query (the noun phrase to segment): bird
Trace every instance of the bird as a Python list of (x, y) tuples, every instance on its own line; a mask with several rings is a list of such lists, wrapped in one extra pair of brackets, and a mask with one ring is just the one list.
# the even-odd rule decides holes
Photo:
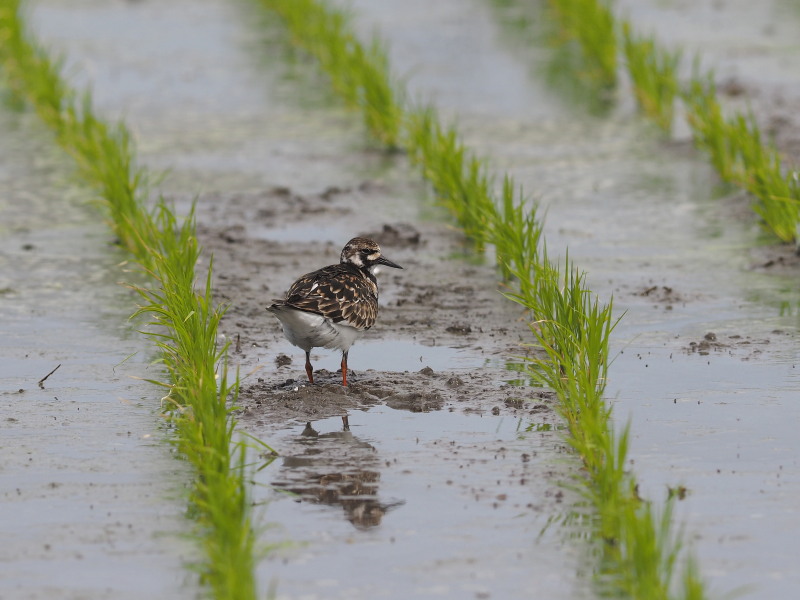
[(363, 237), (355, 237), (348, 242), (341, 251), (340, 262), (303, 275), (293, 283), (287, 292), (284, 299), (276, 300), (266, 309), (281, 322), (284, 335), (290, 343), (305, 351), (306, 360), (305, 368), (309, 383), (314, 383), (310, 354), (312, 348), (319, 347), (341, 350), (342, 386), (347, 386), (347, 360), (350, 347), (365, 331), (375, 325), (378, 309), (378, 287), (374, 269), (381, 265), (398, 269), (404, 268), (383, 256), (379, 245), (374, 240)]

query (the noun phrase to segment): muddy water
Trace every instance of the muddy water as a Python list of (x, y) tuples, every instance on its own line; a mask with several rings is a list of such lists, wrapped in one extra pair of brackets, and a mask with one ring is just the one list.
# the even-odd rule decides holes
[[(181, 485), (187, 474), (173, 458), (159, 428), (158, 405), (151, 386), (131, 378), (156, 375), (147, 365), (151, 351), (126, 320), (134, 305), (132, 295), (116, 282), (124, 275), (116, 265), (121, 259), (96, 211), (86, 205), (86, 193), (70, 185), (68, 164), (30, 115), (24, 117), (0, 111), (0, 301), (0, 382), (0, 444), (3, 456), (0, 471), (0, 515), (3, 543), (0, 553), (0, 598), (128, 598), (192, 593), (194, 586), (184, 575), (183, 566), (191, 551), (176, 537), (183, 532)], [(36, 383), (60, 365), (41, 385)]]
[[(232, 303), (222, 333), (240, 344), (237, 359), (244, 375), (241, 427), (274, 443), (283, 456), (257, 472), (258, 481), (292, 493), (257, 492), (258, 502), (269, 500), (262, 520), (281, 524), (265, 534), (268, 541), (294, 540), (261, 566), (263, 588), (275, 579), (280, 597), (523, 597), (539, 591), (546, 597), (584, 597), (589, 582), (580, 577), (583, 551), (552, 528), (537, 537), (549, 517), (575, 502), (556, 485), (574, 468), (559, 443), (548, 398), (537, 390), (507, 386), (503, 358), (522, 353), (526, 332), (517, 310), (497, 298), (492, 268), (457, 258), (459, 237), (442, 225), (400, 157), (388, 157), (367, 147), (353, 117), (333, 107), (324, 82), (284, 47), (274, 26), (264, 26), (246, 6), (209, 1), (169, 3), (42, 2), (32, 13), (39, 33), (69, 56), (78, 82), (92, 80), (98, 103), (107, 114), (127, 116), (148, 166), (174, 169), (162, 189), (184, 206), (197, 196), (202, 243), (215, 254), (218, 293)], [(764, 243), (743, 199), (721, 189), (702, 159), (683, 143), (663, 144), (623, 109), (607, 120), (591, 119), (541, 78), (549, 52), (515, 45), (486, 2), (377, 2), (354, 2), (365, 31), (376, 25), (391, 43), (392, 61), (416, 97), (433, 99), (446, 115), (457, 115), (470, 144), (518, 177), (546, 208), (550, 250), (565, 248), (589, 273), (593, 288), (627, 314), (617, 330), (611, 389), (620, 422), (633, 418), (633, 463), (649, 497), (663, 498), (665, 485), (683, 484), (690, 490), (678, 511), (713, 589), (724, 592), (749, 584), (749, 598), (787, 597), (798, 583), (794, 570), (796, 513), (798, 443), (790, 430), (797, 417), (790, 394), (796, 387), (796, 316), (798, 296), (791, 269), (751, 268), (778, 260), (758, 247)], [(383, 310), (377, 327), (351, 353), (353, 388), (345, 395), (336, 384), (338, 356), (324, 352), (313, 355), (323, 385), (304, 387), (301, 355), (285, 342), (262, 308), (301, 273), (334, 261), (349, 233), (383, 233), (384, 250), (407, 270), (381, 276)], [(404, 223), (413, 225), (407, 236), (383, 229)], [(351, 432), (341, 432), (340, 414), (350, 411)], [(729, 16), (746, 29), (748, 13)]]

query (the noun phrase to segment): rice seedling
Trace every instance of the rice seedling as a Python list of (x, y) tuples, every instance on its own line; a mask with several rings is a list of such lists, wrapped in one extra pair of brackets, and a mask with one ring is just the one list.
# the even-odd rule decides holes
[(738, 113), (726, 118), (718, 101), (712, 73), (700, 78), (696, 73), (684, 94), (684, 101), (687, 107), (687, 117), (697, 146), (708, 153), (712, 163), (722, 178), (743, 188), (755, 196), (754, 211), (763, 219), (765, 226), (784, 242), (797, 241), (800, 218), (800, 186), (794, 173), (784, 169), (779, 152), (772, 144), (762, 142), (760, 131), (752, 114), (745, 116)]
[(367, 48), (359, 43), (350, 29), (347, 13), (331, 7), (323, 14), (319, 11), (315, 0), (262, 0), (264, 4), (282, 15), (287, 28), (291, 32), (296, 43), (317, 59), (330, 79), (332, 85), (348, 105), (361, 111), (366, 126), (379, 141), (390, 148), (396, 147), (399, 143), (401, 111), (396, 89), (388, 75), (386, 49), (380, 39), (376, 35)]
[[(401, 139), (411, 159), (432, 186), (440, 200), (480, 251), (487, 245), (494, 246), (498, 266), (511, 291), (504, 295), (525, 307), (531, 317), (530, 329), (540, 354), (529, 360), (528, 374), (557, 393), (559, 410), (566, 424), (566, 440), (581, 460), (585, 470), (576, 483), (595, 511), (591, 521), (603, 549), (598, 574), (602, 586), (638, 598), (705, 598), (704, 586), (690, 560), (683, 572), (684, 596), (674, 595), (674, 568), (680, 547), (679, 536), (672, 534), (671, 508), (669, 504), (659, 515), (638, 497), (636, 479), (626, 468), (628, 429), (617, 435), (604, 397), (609, 361), (609, 338), (617, 322), (613, 317), (613, 303), (601, 304), (586, 286), (585, 277), (566, 256), (563, 266), (550, 261), (535, 207), (507, 175), (498, 198), (485, 161), (470, 153), (460, 140), (455, 127), (443, 127), (433, 107), (409, 108), (396, 104), (402, 126)], [(327, 30), (315, 33), (320, 39), (341, 36), (351, 44), (358, 43), (339, 13), (321, 2), (303, 1), (301, 10), (282, 0), (259, 0), (282, 16), (296, 36), (303, 32), (291, 24), (300, 16), (287, 14), (295, 10)], [(333, 82), (346, 76), (328, 72), (343, 65), (319, 59)], [(583, 3), (574, 0), (567, 14), (574, 19)], [(610, 13), (604, 4), (601, 21), (607, 25)], [(304, 48), (314, 43), (310, 40), (296, 40)], [(344, 41), (330, 41), (334, 48)], [(387, 72), (382, 79), (392, 81)]]
[(622, 22), (622, 43), (628, 71), (632, 81), (637, 102), (641, 110), (668, 134), (672, 128), (675, 103), (679, 90), (677, 71), (681, 58), (680, 50), (672, 52), (667, 51), (657, 45), (652, 37), (644, 37), (634, 33), (628, 20)]
[[(676, 97), (682, 98), (687, 108), (687, 118), (697, 146), (708, 153), (713, 165), (723, 179), (745, 189), (757, 198), (752, 208), (763, 220), (765, 227), (785, 242), (800, 241), (800, 191), (795, 173), (783, 167), (779, 153), (772, 144), (763, 142), (753, 116), (737, 114), (730, 118), (725, 117), (718, 99), (712, 72), (700, 77), (697, 60), (695, 64), (695, 73), (686, 90), (681, 92), (676, 73), (683, 54), (679, 51), (670, 52), (658, 46), (653, 38), (636, 34), (628, 20), (621, 22), (622, 45), (637, 102), (643, 112), (665, 131), (671, 131)], [(596, 0), (551, 0), (552, 13), (560, 24), (563, 37), (569, 40), (577, 40), (583, 50), (584, 61), (595, 63), (588, 71), (595, 81), (609, 82), (614, 54), (615, 18), (609, 6)], [(606, 73), (605, 80), (600, 74)]]
[(491, 181), (486, 171), (485, 162), (470, 154), (460, 141), (454, 127), (443, 128), (433, 108), (427, 107), (409, 113), (406, 122), (407, 131), (405, 137), (407, 149), (412, 162), (420, 167), (424, 176), (431, 184), (441, 204), (451, 212), (467, 235), (474, 243), (478, 251), (483, 251), (488, 240), (489, 225), (493, 220), (495, 205), (492, 198)]
[(203, 290), (196, 293), (195, 266), (202, 252), (196, 239), (193, 213), (181, 222), (163, 199), (148, 210), (148, 171), (135, 165), (135, 152), (127, 129), (122, 122), (111, 127), (95, 115), (90, 94), (77, 95), (60, 75), (62, 61), (53, 58), (26, 33), (18, 0), (0, 0), (0, 63), (5, 81), (16, 97), (32, 106), (53, 132), (56, 140), (75, 160), (79, 174), (95, 191), (110, 215), (110, 225), (124, 247), (131, 252), (151, 281), (151, 286), (135, 286), (144, 301), (134, 315), (150, 315), (153, 328), (146, 333), (157, 342), (169, 380), (152, 382), (167, 390), (164, 400), (177, 434), (174, 441), (182, 456), (194, 466), (195, 478), (190, 487), (190, 512), (196, 523), (196, 536), (205, 553), (196, 567), (215, 598), (255, 598), (255, 537), (247, 488), (246, 442), (233, 440), (235, 424), (228, 401), (237, 397), (238, 377), (229, 380), (226, 358), (227, 346), (218, 344), (217, 329), (225, 308), (213, 304), (210, 266)]
[(562, 41), (576, 43), (580, 49), (581, 63), (581, 75), (598, 87), (607, 90), (615, 87), (617, 79), (617, 47), (614, 17), (608, 3), (602, 0), (550, 0), (549, 5), (554, 18), (560, 23)]

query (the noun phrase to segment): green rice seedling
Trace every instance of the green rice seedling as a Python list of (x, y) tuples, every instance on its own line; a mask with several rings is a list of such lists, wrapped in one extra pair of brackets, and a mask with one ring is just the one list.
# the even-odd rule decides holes
[(424, 176), (431, 184), (442, 205), (452, 213), (468, 237), (472, 239), (478, 251), (483, 251), (488, 240), (490, 223), (495, 222), (496, 208), (491, 192), (491, 181), (483, 161), (471, 155), (460, 141), (454, 126), (444, 130), (433, 108), (426, 107), (411, 111), (406, 120), (407, 126), (406, 140), (408, 152), (412, 162), (420, 167)]
[(349, 105), (361, 111), (366, 125), (379, 141), (390, 148), (396, 148), (399, 143), (401, 110), (394, 84), (388, 75), (386, 49), (380, 38), (374, 37), (368, 48), (359, 43), (351, 29), (348, 16), (345, 12), (325, 6), (316, 0), (259, 0), (263, 4), (279, 14), (294, 37), (295, 41), (318, 60), (329, 77), (333, 86)]
[(196, 567), (216, 598), (256, 598), (254, 575), (254, 533), (251, 521), (245, 469), (245, 448), (242, 442), (232, 443), (236, 421), (231, 416), (228, 401), (236, 397), (239, 379), (229, 382), (226, 365), (227, 345), (219, 345), (216, 333), (225, 308), (214, 306), (211, 290), (212, 265), (208, 270), (204, 294), (194, 294), (193, 267), (201, 253), (194, 234), (195, 227), (193, 213), (180, 224), (170, 209), (162, 202), (157, 207), (155, 230), (176, 233), (156, 238), (158, 246), (149, 249), (154, 261), (153, 278), (162, 284), (159, 288), (135, 288), (145, 301), (133, 317), (143, 314), (153, 317), (149, 324), (155, 328), (148, 332), (161, 350), (163, 364), (170, 375), (166, 400), (171, 418), (178, 432), (176, 446), (194, 467), (199, 477), (191, 489), (190, 502), (205, 551), (203, 559)]
[(198, 569), (216, 598), (256, 598), (254, 545), (255, 541), (247, 485), (244, 443), (233, 441), (235, 424), (228, 401), (236, 397), (239, 379), (229, 380), (226, 360), (227, 346), (218, 344), (217, 331), (224, 309), (213, 304), (210, 267), (202, 294), (195, 291), (195, 267), (200, 255), (193, 212), (180, 223), (171, 208), (161, 200), (151, 211), (146, 208), (147, 172), (135, 166), (135, 155), (129, 134), (122, 123), (111, 128), (94, 114), (89, 93), (79, 96), (62, 80), (60, 61), (50, 59), (46, 51), (34, 43), (23, 29), (18, 0), (0, 0), (0, 65), (15, 96), (31, 104), (54, 133), (57, 141), (73, 156), (83, 179), (97, 191), (110, 216), (112, 229), (150, 277), (153, 285), (135, 288), (146, 302), (134, 314), (149, 314), (156, 329), (147, 333), (155, 339), (169, 378), (167, 382), (152, 381), (168, 390), (165, 399), (177, 432), (176, 445), (195, 469), (195, 480), (190, 488), (191, 512), (197, 524), (197, 536), (205, 552)]
[(800, 221), (800, 195), (798, 191), (797, 181), (792, 173), (784, 174), (779, 151), (771, 144), (763, 143), (754, 117), (751, 113), (747, 117), (737, 114), (727, 121), (727, 135), (735, 162), (734, 175), (734, 182), (748, 191), (756, 197), (753, 209), (763, 219), (765, 227), (786, 243), (797, 240), (797, 226)]
[[(583, 75), (585, 67), (580, 49), (577, 43), (569, 43), (566, 36), (559, 28), (559, 23), (551, 18), (553, 9), (546, 3), (533, 3), (522, 0), (490, 0), (489, 4), (496, 19), (503, 29), (502, 43), (513, 45), (516, 54), (520, 47), (534, 46), (536, 53), (534, 71), (545, 80), (548, 90), (559, 95), (560, 99), (587, 110), (591, 114), (598, 116), (606, 115), (612, 107), (613, 94)], [(541, 51), (544, 46), (549, 46), (545, 62), (540, 61)]]
[(508, 281), (515, 279), (520, 291), (520, 295), (524, 297), (531, 293), (530, 288), (533, 284), (533, 276), (540, 261), (539, 250), (542, 238), (542, 223), (538, 218), (536, 205), (526, 199), (521, 188), (517, 192), (513, 179), (506, 174), (503, 184), (501, 200), (502, 213), (490, 220), (488, 241), (496, 248), (496, 258), (504, 280)]
[(687, 110), (687, 119), (692, 131), (695, 143), (699, 148), (706, 151), (710, 157), (713, 165), (722, 178), (727, 181), (732, 181), (741, 178), (742, 174), (735, 171), (736, 160), (734, 151), (730, 148), (730, 141), (727, 137), (727, 124), (722, 112), (722, 108), (717, 99), (716, 88), (711, 75), (701, 78), (695, 75), (690, 82), (688, 90), (683, 97)]
[(797, 243), (800, 239), (800, 231), (797, 227), (800, 223), (800, 186), (792, 173), (784, 175), (779, 160), (775, 154), (772, 161), (762, 169), (752, 174), (753, 181), (751, 190), (758, 200), (753, 206), (753, 210), (763, 219), (765, 227), (776, 235), (781, 240), (788, 243), (793, 242)]
[(667, 133), (671, 132), (676, 97), (680, 91), (676, 72), (681, 59), (681, 51), (668, 52), (657, 45), (652, 37), (643, 37), (634, 33), (628, 21), (623, 21), (622, 26), (623, 48), (629, 73), (631, 78), (638, 105), (642, 111)]
[(3, 33), (5, 43), (0, 45), (0, 56), (8, 84), (18, 97), (27, 99), (42, 119), (54, 132), (58, 141), (74, 158), (81, 174), (99, 193), (99, 198), (109, 209), (111, 218), (110, 223), (124, 245), (139, 258), (147, 255), (141, 247), (136, 247), (137, 239), (130, 230), (131, 224), (142, 220), (142, 209), (135, 196), (135, 190), (144, 183), (145, 175), (142, 169), (134, 168), (130, 145), (130, 136), (122, 123), (112, 128), (94, 116), (90, 95), (86, 93), (79, 101), (74, 91), (69, 88), (60, 76), (63, 60), (50, 58), (44, 49), (28, 41), (17, 15), (20, 3), (16, 0), (5, 0), (0, 7), (0, 29)]
[(600, 88), (610, 89), (616, 87), (617, 73), (617, 49), (614, 17), (608, 3), (602, 0), (549, 0), (551, 11), (560, 25), (564, 41), (575, 41), (580, 49), (584, 77)]
[(684, 97), (687, 108), (687, 116), (697, 146), (708, 153), (714, 166), (722, 178), (743, 188), (755, 196), (754, 211), (763, 219), (765, 226), (784, 242), (797, 241), (797, 227), (800, 220), (800, 191), (793, 174), (784, 172), (779, 154), (773, 145), (764, 143), (753, 115), (746, 116), (739, 114), (726, 118), (717, 99), (713, 76), (709, 74), (704, 78), (694, 77)]
[[(780, 155), (772, 144), (763, 143), (752, 115), (745, 116), (738, 114), (726, 119), (718, 99), (712, 73), (700, 74), (699, 59), (695, 59), (693, 76), (684, 92), (679, 89), (677, 71), (681, 58), (681, 51), (670, 52), (658, 46), (653, 38), (636, 34), (628, 20), (622, 20), (620, 32), (627, 65), (639, 108), (666, 132), (671, 131), (676, 97), (681, 97), (686, 105), (687, 117), (697, 147), (706, 151), (721, 178), (745, 189), (757, 198), (752, 208), (763, 219), (765, 227), (785, 242), (800, 241), (800, 194), (796, 178), (782, 166)], [(582, 62), (591, 80), (612, 87), (616, 53), (614, 16), (608, 3), (597, 0), (550, 0), (551, 12), (560, 25), (562, 39), (576, 41), (582, 49)], [(560, 64), (559, 72), (580, 69), (567, 62)], [(492, 4), (507, 9), (508, 2), (495, 0)]]

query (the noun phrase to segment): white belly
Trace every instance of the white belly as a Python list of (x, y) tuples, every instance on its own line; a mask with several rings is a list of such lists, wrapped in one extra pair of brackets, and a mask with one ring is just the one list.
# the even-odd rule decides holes
[(285, 337), (294, 345), (306, 351), (316, 347), (336, 349), (346, 352), (363, 332), (342, 322), (334, 323), (320, 315), (278, 305), (268, 309), (279, 319), (282, 325)]

